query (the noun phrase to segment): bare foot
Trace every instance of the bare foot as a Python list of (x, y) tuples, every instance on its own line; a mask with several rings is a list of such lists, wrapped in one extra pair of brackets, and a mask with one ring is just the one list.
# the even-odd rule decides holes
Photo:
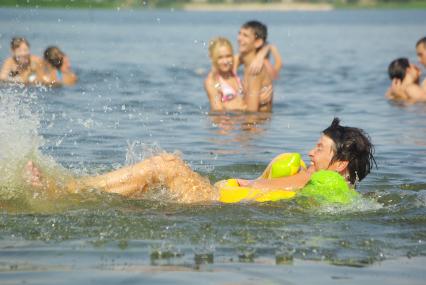
[(43, 185), (42, 180), (42, 176), (40, 171), (35, 165), (32, 161), (27, 161), (29, 162), (25, 165), (24, 172), (24, 180), (29, 184), (34, 187), (42, 187)]

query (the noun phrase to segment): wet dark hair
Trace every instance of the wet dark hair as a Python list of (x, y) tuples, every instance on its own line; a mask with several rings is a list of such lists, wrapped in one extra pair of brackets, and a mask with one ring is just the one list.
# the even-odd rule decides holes
[(421, 44), (423, 44), (423, 47), (426, 48), (426, 37), (422, 37), (424, 38), (419, 39), (416, 44), (416, 48), (417, 47)]
[(406, 58), (400, 58), (393, 60), (390, 64), (388, 68), (388, 73), (391, 80), (396, 79), (394, 78), (402, 80), (405, 78), (406, 74), (406, 70), (410, 65), (410, 61)]
[(30, 47), (30, 45), (29, 43), (25, 38), (21, 37), (13, 37), (10, 44), (11, 49), (14, 50), (20, 47), (21, 44), (24, 43), (29, 47)]
[(374, 164), (377, 167), (374, 156), (374, 147), (370, 140), (370, 137), (362, 129), (351, 127), (341, 126), (339, 118), (334, 118), (330, 126), (323, 131), (323, 134), (333, 140), (335, 146), (334, 153), (331, 163), (337, 161), (349, 161), (348, 165), (349, 179), (350, 183), (355, 184), (355, 182), (360, 181), (369, 174)]
[(248, 29), (252, 29), (254, 31), (256, 39), (262, 39), (265, 45), (267, 38), (267, 26), (262, 23), (258, 21), (252, 20), (253, 21), (249, 21), (242, 25), (242, 28)]
[(60, 69), (63, 63), (63, 59), (65, 55), (58, 47), (54, 46), (49, 46), (44, 52), (44, 59), (53, 66), (57, 69)]

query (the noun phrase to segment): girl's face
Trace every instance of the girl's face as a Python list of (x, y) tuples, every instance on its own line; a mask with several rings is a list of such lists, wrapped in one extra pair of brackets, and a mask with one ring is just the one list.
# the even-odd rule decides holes
[(13, 56), (17, 64), (20, 65), (24, 66), (29, 64), (30, 60), (30, 50), (26, 43), (21, 43), (19, 47), (12, 51)]
[(215, 52), (215, 60), (214, 64), (216, 68), (219, 72), (224, 72), (224, 73), (232, 71), (233, 65), (233, 56), (231, 48), (226, 45), (222, 45), (218, 46)]

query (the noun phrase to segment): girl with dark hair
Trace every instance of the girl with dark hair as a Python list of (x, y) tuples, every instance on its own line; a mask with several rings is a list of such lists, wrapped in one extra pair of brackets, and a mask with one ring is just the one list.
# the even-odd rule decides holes
[(420, 69), (415, 65), (410, 63), (407, 58), (398, 58), (391, 62), (388, 68), (388, 72), (389, 76), (392, 81), (391, 87), (387, 91), (385, 95), (387, 99), (407, 102), (409, 103), (426, 102), (426, 92), (421, 88), (419, 84), (420, 76)]

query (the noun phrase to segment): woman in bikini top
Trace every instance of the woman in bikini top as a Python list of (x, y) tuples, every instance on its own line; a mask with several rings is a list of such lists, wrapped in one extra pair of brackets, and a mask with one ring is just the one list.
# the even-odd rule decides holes
[(224, 102), (230, 101), (237, 97), (238, 96), (242, 97), (243, 95), (243, 87), (240, 79), (237, 75), (233, 73), (231, 77), (228, 79), (234, 79), (237, 84), (238, 88), (236, 89), (227, 82), (222, 76), (218, 74), (217, 77), (217, 82), (216, 87), (219, 91), (221, 94), (221, 101)]
[(217, 38), (210, 43), (209, 49), (209, 53), (212, 63), (212, 69), (205, 81), (204, 86), (210, 102), (211, 111), (246, 111), (246, 105), (243, 99), (243, 87), (240, 78), (232, 71), (233, 67), (233, 52), (231, 43), (226, 38)]

